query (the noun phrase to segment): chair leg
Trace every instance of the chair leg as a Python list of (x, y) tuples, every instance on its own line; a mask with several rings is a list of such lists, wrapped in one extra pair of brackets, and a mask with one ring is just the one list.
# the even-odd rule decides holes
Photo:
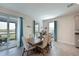
[(44, 52), (45, 51), (41, 50), (42, 56), (44, 56)]
[(28, 51), (27, 52), (27, 56), (29, 56)]
[(43, 48), (42, 51), (43, 56), (45, 56), (45, 50)]
[(50, 42), (49, 46), (52, 48), (52, 46)]
[(22, 56), (23, 56), (25, 52), (25, 47), (23, 50)]
[(52, 49), (52, 44), (51, 47)]

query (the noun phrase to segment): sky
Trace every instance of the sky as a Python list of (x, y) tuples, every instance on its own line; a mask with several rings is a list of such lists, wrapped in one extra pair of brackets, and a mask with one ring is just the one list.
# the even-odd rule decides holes
[[(7, 29), (7, 22), (0, 22), (0, 29)], [(15, 24), (14, 23), (10, 23), (9, 29), (10, 28), (11, 29), (15, 29)]]

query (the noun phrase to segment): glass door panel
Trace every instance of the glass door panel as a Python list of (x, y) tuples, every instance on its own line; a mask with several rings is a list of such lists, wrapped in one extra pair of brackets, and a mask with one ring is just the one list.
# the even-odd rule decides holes
[(15, 47), (16, 45), (16, 23), (9, 23), (9, 35), (8, 40), (9, 38), (8, 42), (9, 42), (8, 48)]
[(7, 28), (7, 22), (4, 22), (0, 21), (0, 50), (6, 49), (7, 47), (7, 42), (8, 36), (7, 33), (8, 35)]

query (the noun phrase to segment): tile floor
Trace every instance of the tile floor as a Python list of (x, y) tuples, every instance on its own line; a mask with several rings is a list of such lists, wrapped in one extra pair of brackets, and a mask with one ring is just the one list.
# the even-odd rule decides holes
[[(56, 42), (58, 43), (53, 42), (52, 47), (50, 50), (51, 51), (47, 54), (45, 55), (48, 56), (79, 56), (79, 48), (75, 48), (75, 46), (65, 44), (61, 43)], [(22, 49), (22, 47), (20, 48), (14, 47), (16, 48), (7, 49), (9, 50), (0, 51), (0, 56), (21, 56), (22, 54), (23, 47)], [(34, 55), (30, 55), (33, 56), (39, 56), (39, 54), (32, 54)]]
[(0, 51), (3, 50), (10, 48), (17, 46), (16, 40), (11, 40), (9, 41), (4, 44), (0, 45)]

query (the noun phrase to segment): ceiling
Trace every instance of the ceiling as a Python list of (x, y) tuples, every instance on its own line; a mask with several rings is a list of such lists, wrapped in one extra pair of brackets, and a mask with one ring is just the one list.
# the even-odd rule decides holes
[(72, 13), (79, 10), (79, 6), (76, 4), (74, 4), (70, 7), (66, 7), (71, 4), (67, 3), (1, 3), (0, 6), (3, 7), (14, 10), (14, 11), (18, 11), (19, 12), (30, 16), (37, 20), (37, 19), (42, 20), (52, 18), (65, 14)]

